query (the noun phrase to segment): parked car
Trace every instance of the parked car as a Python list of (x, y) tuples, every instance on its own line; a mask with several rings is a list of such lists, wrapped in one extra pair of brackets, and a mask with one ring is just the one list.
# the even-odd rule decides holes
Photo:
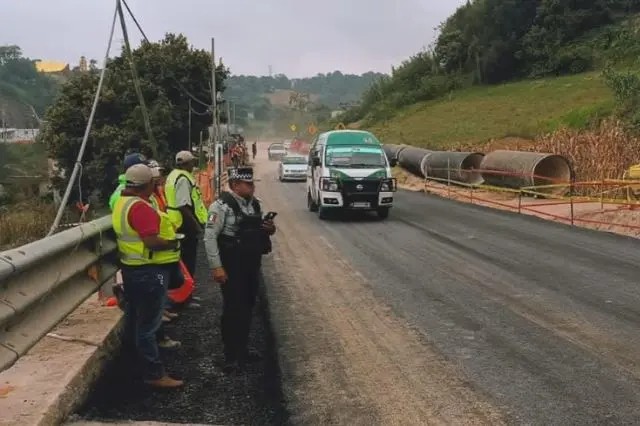
[(307, 168), (307, 157), (293, 154), (294, 155), (289, 154), (281, 158), (279, 165), (279, 181), (294, 180), (298, 180), (302, 181), (306, 180)]
[(269, 160), (277, 160), (281, 159), (285, 154), (286, 156), (287, 151), (283, 144), (281, 143), (272, 143), (268, 148), (268, 156)]

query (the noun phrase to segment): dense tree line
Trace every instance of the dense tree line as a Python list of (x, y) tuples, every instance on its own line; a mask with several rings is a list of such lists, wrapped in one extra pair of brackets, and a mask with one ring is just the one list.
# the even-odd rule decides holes
[(392, 76), (380, 79), (364, 94), (361, 107), (350, 111), (347, 118), (352, 121), (360, 119), (367, 115), (373, 120), (385, 119), (394, 108), (438, 97), (454, 89), (471, 84), (493, 84), (515, 79), (576, 73), (602, 66), (603, 62), (627, 59), (640, 53), (640, 44), (635, 33), (637, 25), (631, 18), (633, 13), (640, 11), (640, 0), (473, 0), (460, 7), (440, 27), (439, 36), (431, 49), (417, 54), (394, 69)]
[[(169, 34), (159, 43), (144, 43), (133, 52), (143, 94), (150, 118), (154, 140), (150, 140), (146, 133), (141, 110), (135, 90), (128, 56), (123, 53), (108, 63), (103, 90), (83, 163), (82, 183), (84, 192), (88, 194), (93, 190), (100, 190), (103, 195), (111, 191), (120, 172), (122, 159), (127, 151), (136, 150), (151, 156), (153, 143), (158, 154), (157, 160), (172, 166), (172, 154), (189, 147), (188, 135), (189, 93), (199, 101), (192, 101), (192, 109), (200, 114), (192, 114), (191, 134), (194, 142), (198, 139), (198, 134), (211, 124), (211, 115), (206, 113), (211, 102), (210, 80), (211, 72), (211, 58), (208, 52), (191, 48), (186, 38), (181, 35)], [(51, 157), (56, 159), (64, 170), (69, 171), (73, 168), (89, 116), (93, 99), (99, 81), (99, 71), (75, 74), (62, 88), (60, 95), (54, 105), (47, 110), (46, 123), (39, 139), (47, 144)], [(224, 90), (228, 71), (222, 64), (217, 67), (216, 85), (220, 92)]]

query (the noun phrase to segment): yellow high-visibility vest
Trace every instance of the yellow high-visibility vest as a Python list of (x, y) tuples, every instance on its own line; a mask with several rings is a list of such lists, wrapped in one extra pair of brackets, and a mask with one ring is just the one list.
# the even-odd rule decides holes
[[(180, 259), (180, 249), (169, 250), (152, 251), (147, 248), (138, 234), (130, 225), (128, 219), (128, 215), (132, 206), (138, 202), (142, 202), (153, 208), (151, 204), (139, 197), (131, 196), (121, 196), (115, 203), (112, 215), (112, 225), (117, 238), (117, 245), (121, 262), (126, 265), (133, 266), (139, 266), (153, 264), (162, 264), (177, 263)], [(159, 237), (168, 240), (175, 240), (176, 234), (173, 224), (166, 213), (162, 212), (156, 210), (160, 218), (160, 228)]]
[(202, 200), (201, 193), (192, 174), (184, 170), (174, 169), (167, 177), (165, 185), (165, 196), (167, 204), (167, 211), (171, 220), (174, 224), (176, 228), (181, 228), (183, 221), (182, 213), (178, 209), (176, 197), (176, 182), (183, 176), (188, 179), (192, 187), (191, 194), (191, 199), (195, 216), (199, 223), (203, 225), (207, 222), (208, 212)]

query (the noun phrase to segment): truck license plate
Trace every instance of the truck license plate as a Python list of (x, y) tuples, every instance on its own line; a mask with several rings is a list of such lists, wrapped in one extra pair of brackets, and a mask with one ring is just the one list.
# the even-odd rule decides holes
[(370, 207), (370, 203), (368, 202), (356, 202), (352, 203), (352, 205), (354, 208), (368, 208)]

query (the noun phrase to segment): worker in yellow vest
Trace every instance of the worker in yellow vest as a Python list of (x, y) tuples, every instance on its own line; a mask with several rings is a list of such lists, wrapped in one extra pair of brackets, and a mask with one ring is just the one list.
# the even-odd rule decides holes
[(203, 232), (208, 216), (207, 208), (203, 202), (200, 190), (192, 173), (195, 167), (197, 158), (189, 151), (181, 151), (176, 154), (175, 160), (176, 164), (174, 169), (167, 177), (165, 184), (165, 196), (167, 204), (167, 211), (171, 220), (180, 233), (185, 235), (181, 245), (181, 252), (182, 260), (192, 277), (195, 277), (196, 261), (198, 241)]
[(184, 382), (171, 378), (165, 371), (159, 355), (159, 348), (156, 335), (162, 324), (162, 314), (164, 309), (171, 265), (178, 262), (180, 245), (172, 223), (167, 216), (156, 210), (149, 201), (154, 189), (152, 170), (147, 165), (139, 164), (127, 169), (125, 173), (126, 186), (115, 203), (112, 215), (113, 228), (117, 238), (117, 244), (121, 265), (126, 303), (125, 320), (125, 343), (133, 344), (142, 363), (143, 376), (145, 383), (158, 388), (173, 388), (182, 386)]

